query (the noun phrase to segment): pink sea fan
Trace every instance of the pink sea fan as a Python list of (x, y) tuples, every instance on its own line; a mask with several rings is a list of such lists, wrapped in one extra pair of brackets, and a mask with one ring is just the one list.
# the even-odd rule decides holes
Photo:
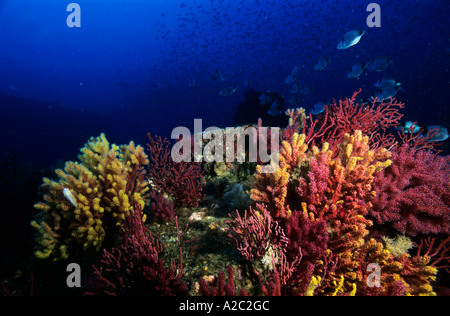
[(249, 212), (246, 211), (242, 217), (237, 210), (235, 214), (229, 216), (233, 219), (226, 222), (229, 227), (231, 232), (228, 235), (233, 241), (237, 249), (242, 254), (244, 258), (250, 261), (254, 261), (263, 257), (271, 246), (273, 248), (283, 249), (287, 246), (288, 241), (283, 231), (278, 223), (270, 215), (266, 208), (263, 204), (257, 204), (256, 206), (257, 210), (250, 208)]
[(174, 269), (166, 269), (159, 255), (163, 250), (163, 245), (159, 242), (158, 238), (154, 238), (149, 230), (145, 227), (142, 219), (143, 213), (139, 207), (127, 219), (123, 232), (121, 245), (109, 251), (104, 249), (99, 266), (93, 266), (93, 273), (87, 285), (89, 290), (84, 294), (99, 295), (160, 295), (164, 296), (187, 295), (188, 291), (187, 285), (181, 280), (181, 274), (177, 274)]
[(362, 91), (360, 90), (354, 93), (351, 98), (347, 98), (342, 100), (333, 100), (329, 105), (325, 106), (325, 112), (315, 117), (311, 116), (309, 121), (307, 121), (303, 132), (307, 135), (307, 142), (318, 145), (328, 142), (332, 150), (336, 151), (336, 145), (340, 143), (346, 133), (351, 133), (355, 130), (361, 130), (363, 134), (369, 136), (372, 142), (371, 147), (375, 148), (384, 145), (392, 145), (394, 140), (393, 137), (383, 136), (380, 132), (386, 132), (388, 128), (398, 126), (400, 120), (404, 115), (400, 113), (400, 109), (404, 108), (404, 104), (398, 101), (394, 98), (381, 100), (377, 99), (373, 99), (363, 103), (358, 100), (358, 94)]
[(203, 177), (200, 164), (192, 162), (174, 162), (171, 156), (171, 150), (169, 141), (158, 136), (153, 137), (148, 133), (149, 142), (147, 145), (150, 161), (147, 173), (152, 186), (160, 192), (165, 193), (173, 199), (175, 207), (181, 206), (190, 207), (197, 207), (202, 197)]
[[(219, 271), (217, 276), (211, 284), (207, 283), (203, 277), (199, 281), (199, 287), (200, 293), (204, 296), (236, 296), (238, 292), (235, 286), (234, 279), (234, 271), (231, 265), (228, 268), (228, 279), (225, 279), (225, 274), (223, 271)], [(248, 294), (244, 288), (239, 291), (239, 296), (248, 296)]]
[(299, 178), (298, 192), (297, 192), (302, 201), (303, 201), (309, 205), (314, 213), (318, 213), (318, 210), (314, 209), (316, 205), (321, 205), (323, 201), (328, 199), (327, 195), (329, 195), (330, 191), (329, 187), (330, 169), (328, 159), (329, 159), (328, 155), (324, 154), (320, 154), (310, 160), (309, 169), (305, 177)]
[(327, 226), (325, 221), (311, 221), (306, 214), (300, 211), (294, 211), (289, 219), (285, 224), (285, 229), (289, 242), (287, 249), (287, 254), (288, 260), (293, 261), (298, 254), (298, 249), (301, 249), (302, 255), (302, 264), (305, 264), (318, 258), (323, 258), (328, 247), (329, 237), (327, 231)]
[(154, 189), (150, 194), (151, 199), (150, 206), (150, 217), (154, 220), (160, 223), (170, 222), (174, 220), (175, 218), (174, 205), (173, 201), (166, 198), (163, 193), (158, 192)]
[(373, 206), (368, 213), (380, 224), (388, 222), (398, 231), (413, 236), (420, 234), (427, 234), (450, 233), (450, 156), (439, 156), (429, 151), (418, 150), (407, 145), (403, 145), (392, 154), (392, 165), (376, 175), (373, 184), (376, 194), (372, 202)]

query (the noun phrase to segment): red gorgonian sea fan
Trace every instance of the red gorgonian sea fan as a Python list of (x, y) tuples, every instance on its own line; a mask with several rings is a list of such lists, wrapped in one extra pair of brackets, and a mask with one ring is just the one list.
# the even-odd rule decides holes
[(160, 192), (167, 194), (174, 202), (174, 206), (196, 207), (201, 199), (201, 195), (203, 182), (203, 178), (200, 164), (193, 162), (174, 162), (171, 156), (170, 142), (166, 139), (163, 139), (159, 136), (152, 137), (150, 133), (148, 133), (149, 142), (147, 146), (149, 153), (149, 158), (150, 162), (148, 168), (148, 175), (151, 186)]
[(380, 134), (387, 131), (388, 128), (398, 126), (403, 115), (400, 111), (405, 105), (394, 98), (381, 100), (376, 98), (366, 102), (359, 101), (357, 97), (361, 90), (354, 92), (351, 98), (346, 98), (342, 100), (333, 100), (330, 104), (325, 107), (325, 111), (313, 119), (312, 116), (304, 126), (303, 131), (306, 135), (307, 143), (311, 143), (314, 145), (320, 145), (325, 142), (329, 142), (330, 148), (335, 149), (335, 145), (341, 142), (346, 133), (351, 133), (355, 130), (359, 130), (371, 140), (371, 148), (380, 147), (387, 147), (394, 144), (395, 139), (392, 135)]
[(145, 226), (142, 218), (143, 214), (140, 208), (137, 208), (131, 215), (127, 217), (122, 236), (122, 240), (121, 244), (110, 251), (104, 249), (99, 266), (93, 266), (94, 271), (87, 285), (89, 289), (85, 294), (90, 295), (156, 295), (169, 296), (188, 295), (188, 290), (187, 286), (181, 279), (182, 274), (177, 274), (175, 267), (167, 270), (160, 257), (160, 254), (163, 250), (163, 245), (159, 242), (158, 238), (154, 238), (151, 233)]
[(427, 234), (450, 233), (450, 156), (439, 156), (432, 152), (423, 150), (418, 150), (406, 144), (392, 152), (392, 165), (376, 175), (373, 184), (376, 194), (372, 202), (373, 206), (368, 213), (374, 218), (377, 223), (382, 224), (387, 222), (392, 223), (392, 227), (400, 232), (413, 236), (420, 234)]
[(170, 222), (174, 220), (175, 218), (174, 205), (173, 201), (169, 200), (170, 199), (165, 198), (163, 193), (152, 190), (150, 193), (151, 202), (150, 200), (150, 217), (155, 221), (161, 223)]
[(237, 210), (233, 215), (229, 215), (231, 219), (227, 223), (230, 229), (230, 233), (228, 235), (232, 240), (236, 248), (246, 260), (253, 262), (264, 257), (270, 248), (274, 248), (278, 250), (284, 249), (287, 245), (289, 241), (286, 237), (279, 223), (273, 219), (263, 204), (256, 204), (256, 208), (250, 208), (249, 212), (246, 211), (242, 217)]

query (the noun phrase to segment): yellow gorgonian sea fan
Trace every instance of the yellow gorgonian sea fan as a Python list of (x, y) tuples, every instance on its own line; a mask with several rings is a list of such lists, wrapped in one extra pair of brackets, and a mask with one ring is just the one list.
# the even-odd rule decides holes
[(118, 146), (114, 144), (110, 144), (103, 133), (98, 138), (91, 137), (81, 150), (78, 162), (67, 161), (63, 170), (59, 169), (55, 171), (58, 179), (52, 180), (44, 177), (41, 187), (44, 199), (33, 206), (40, 212), (30, 224), (37, 229), (36, 246), (35, 255), (40, 258), (64, 259), (72, 255), (77, 255), (90, 251), (98, 251), (102, 246), (106, 238), (114, 240), (113, 236), (122, 225), (127, 216), (137, 207), (143, 208), (147, 201), (148, 183), (143, 177), (146, 170), (142, 167), (149, 163), (143, 148), (131, 142), (127, 145)]

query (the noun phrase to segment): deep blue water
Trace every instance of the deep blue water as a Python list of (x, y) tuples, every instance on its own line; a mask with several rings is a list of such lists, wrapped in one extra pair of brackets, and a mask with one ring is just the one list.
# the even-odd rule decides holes
[[(230, 0), (95, 0), (77, 0), (81, 10), (81, 27), (68, 27), (66, 23), (69, 0), (0, 0), (0, 127), (2, 152), (15, 152), (20, 162), (39, 164), (53, 164), (60, 160), (74, 160), (79, 150), (90, 136), (97, 136), (103, 131), (111, 142), (122, 144), (133, 140), (144, 146), (147, 132), (169, 137), (172, 129), (181, 125), (192, 129), (194, 117), (203, 119), (203, 126), (233, 126), (235, 113), (248, 88), (279, 93), (286, 102), (292, 97), (291, 87), (284, 82), (295, 65), (301, 67), (298, 82), (313, 89), (309, 95), (297, 94), (300, 104), (309, 111), (315, 103), (351, 96), (354, 91), (362, 88), (361, 96), (367, 98), (376, 91), (372, 84), (386, 75), (402, 83), (403, 90), (396, 97), (406, 104), (404, 120), (418, 121), (422, 126), (439, 124), (450, 127), (449, 109), (450, 91), (450, 2), (441, 0), (377, 1), (381, 8), (381, 28), (368, 28), (366, 7), (372, 1)], [(366, 71), (358, 78), (346, 78), (350, 67), (357, 62), (365, 63), (377, 56), (389, 56), (394, 62), (387, 70), (375, 73)], [(355, 29), (367, 30), (359, 43), (345, 50), (335, 49), (344, 33)], [(332, 60), (326, 69), (319, 71), (313, 69), (316, 59), (326, 55)], [(230, 96), (219, 95), (221, 88), (237, 87), (236, 92)], [(225, 80), (211, 80), (211, 75), (217, 70), (224, 75)], [(196, 80), (196, 87), (189, 86), (190, 80)], [(255, 123), (257, 118), (248, 118), (249, 123)], [(246, 79), (250, 80), (249, 87), (243, 86)]]

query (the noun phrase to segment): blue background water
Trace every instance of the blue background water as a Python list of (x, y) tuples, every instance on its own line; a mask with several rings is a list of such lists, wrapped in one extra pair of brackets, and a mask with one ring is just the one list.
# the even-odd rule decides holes
[[(193, 118), (203, 118), (203, 126), (232, 126), (234, 114), (245, 93), (244, 80), (250, 78), (252, 89), (277, 92), (288, 100), (292, 95), (284, 81), (295, 65), (302, 66), (299, 82), (313, 87), (313, 92), (306, 96), (299, 94), (301, 105), (308, 110), (316, 103), (349, 96), (362, 87), (362, 96), (368, 97), (376, 91), (372, 84), (386, 75), (401, 81), (404, 91), (399, 92), (398, 99), (406, 103), (405, 120), (418, 121), (421, 125), (440, 124), (449, 126), (448, 102), (450, 98), (449, 75), (450, 53), (450, 2), (441, 0), (377, 1), (381, 8), (381, 28), (366, 27), (366, 7), (372, 1), (230, 0), (199, 0), (195, 1), (161, 0), (78, 0), (81, 10), (81, 28), (69, 28), (66, 24), (68, 0), (0, 0), (0, 127), (2, 151), (16, 152), (20, 161), (28, 163), (51, 164), (59, 160), (75, 160), (79, 149), (90, 137), (105, 132), (109, 141), (120, 144), (134, 140), (144, 146), (147, 131), (169, 137), (173, 128), (182, 125), (193, 129)], [(380, 73), (364, 73), (360, 78), (348, 79), (347, 74), (352, 64), (358, 62), (367, 63), (372, 57), (386, 55), (393, 59), (393, 66)], [(359, 44), (344, 50), (336, 50), (337, 43), (348, 30), (368, 29)], [(314, 62), (324, 55), (332, 59), (327, 69), (320, 71), (313, 70)], [(238, 89), (233, 96), (219, 96), (220, 88), (238, 85)], [(216, 70), (222, 71), (226, 81), (212, 81), (209, 76)], [(188, 82), (194, 78), (199, 85), (191, 88)]]

